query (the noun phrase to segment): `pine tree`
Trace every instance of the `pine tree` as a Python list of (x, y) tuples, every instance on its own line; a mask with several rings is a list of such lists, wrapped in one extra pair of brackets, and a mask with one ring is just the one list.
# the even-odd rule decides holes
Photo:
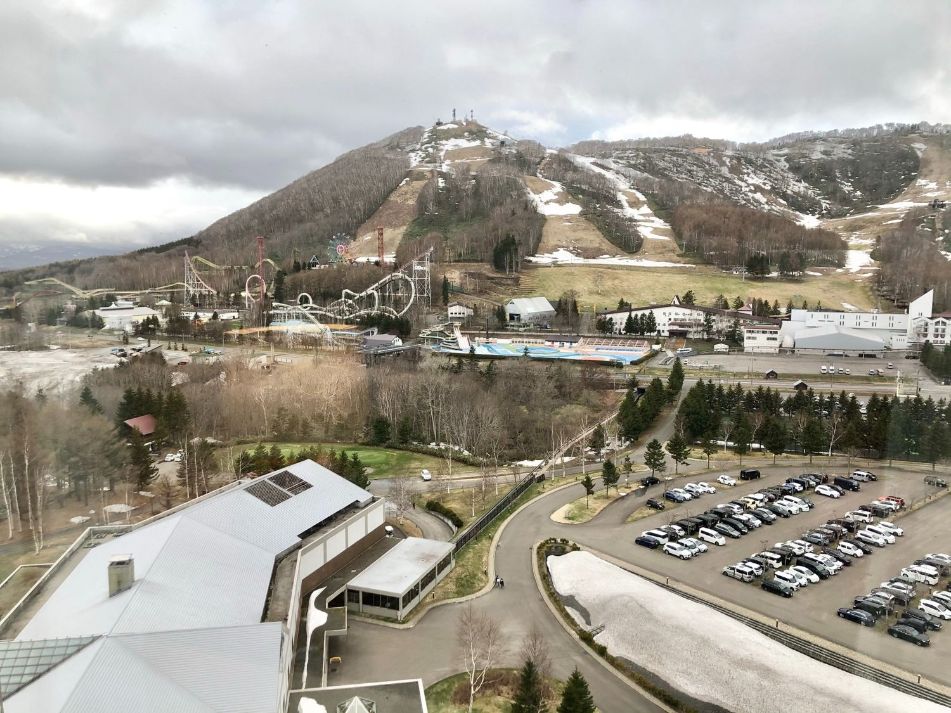
[(658, 331), (655, 317), (652, 310), (645, 315), (644, 332), (645, 335), (655, 335)]
[(352, 453), (346, 476), (351, 482), (361, 488), (365, 489), (369, 487), (370, 480), (366, 473), (365, 467), (356, 453)]
[(589, 447), (598, 453), (605, 447), (606, 441), (605, 431), (602, 425), (598, 424), (592, 432), (589, 443)]
[(666, 449), (675, 463), (675, 474), (679, 473), (679, 464), (687, 464), (691, 450), (689, 445), (680, 431), (676, 431), (666, 445)]
[(79, 400), (80, 404), (84, 406), (94, 413), (102, 413), (103, 409), (92, 393), (91, 387), (87, 384), (82, 387)]
[(585, 474), (585, 475), (580, 482), (585, 490), (586, 494), (586, 510), (589, 503), (589, 497), (594, 494), (595, 488), (594, 482), (589, 474)]
[(543, 682), (532, 660), (526, 660), (520, 672), (519, 686), (511, 707), (511, 713), (546, 713), (548, 709), (544, 696)]
[(634, 334), (636, 330), (635, 321), (632, 313), (628, 313), (627, 317), (625, 321), (623, 330), (624, 334)]
[(665, 457), (663, 447), (660, 441), (655, 438), (650, 441), (646, 448), (644, 459), (645, 465), (651, 469), (652, 476), (657, 472), (664, 472), (666, 469)]
[(606, 492), (607, 494), (612, 486), (616, 487), (620, 477), (619, 473), (615, 464), (610, 459), (606, 459), (603, 464), (602, 469), (602, 477)]
[(668, 377), (667, 388), (669, 400), (673, 401), (681, 391), (684, 381), (684, 373), (681, 361), (678, 356), (674, 362)]
[(595, 713), (596, 707), (588, 685), (582, 674), (576, 668), (566, 682), (560, 703), (556, 713)]
[(735, 420), (732, 436), (735, 451), (740, 457), (740, 462), (742, 465), (742, 456), (749, 452), (752, 440), (752, 429), (745, 412), (740, 410)]
[(158, 472), (142, 436), (137, 430), (133, 429), (130, 440), (130, 463), (132, 482), (137, 491), (143, 491), (148, 487), (152, 479)]
[(710, 469), (710, 457), (718, 451), (718, 446), (708, 438), (704, 438), (700, 443), (701, 452), (707, 457), (707, 469)]
[(444, 275), (441, 288), (442, 300), (443, 305), (448, 305), (450, 293), (450, 284), (447, 276)]
[(762, 444), (774, 457), (773, 463), (776, 464), (776, 457), (785, 451), (786, 441), (787, 437), (786, 430), (782, 422), (776, 418), (771, 416), (766, 419), (761, 429), (761, 433), (760, 437)]

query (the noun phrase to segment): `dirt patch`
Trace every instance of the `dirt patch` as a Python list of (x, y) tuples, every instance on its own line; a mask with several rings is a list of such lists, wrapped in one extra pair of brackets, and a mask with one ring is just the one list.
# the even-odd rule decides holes
[(487, 160), (493, 157), (493, 153), (491, 148), (483, 146), (475, 146), (473, 147), (467, 147), (448, 149), (445, 153), (444, 160), (453, 162), (460, 161), (469, 161), (477, 159), (482, 159)]
[(367, 221), (357, 230), (356, 237), (351, 247), (351, 254), (356, 257), (365, 256), (377, 255), (377, 226), (384, 227), (384, 253), (394, 253), (407, 227), (416, 216), (418, 195), (429, 180), (425, 173), (414, 172), (411, 178), (395, 189)]
[(559, 508), (551, 514), (550, 519), (561, 524), (580, 524), (590, 521), (609, 505), (627, 495), (631, 491), (622, 489), (621, 491), (607, 496), (602, 489), (589, 497), (583, 496), (578, 499)]
[(538, 250), (539, 254), (552, 253), (559, 249), (566, 249), (585, 258), (594, 258), (606, 255), (616, 255), (620, 252), (618, 248), (612, 244), (587, 220), (579, 215), (569, 216), (547, 216)]

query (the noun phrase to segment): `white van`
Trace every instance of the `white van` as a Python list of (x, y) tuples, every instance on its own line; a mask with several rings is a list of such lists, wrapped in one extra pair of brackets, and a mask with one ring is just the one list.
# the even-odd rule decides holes
[(676, 350), (677, 356), (688, 356), (693, 353), (693, 349), (688, 347), (681, 347)]
[(698, 538), (705, 542), (719, 546), (723, 546), (726, 545), (726, 540), (724, 536), (717, 532), (709, 528), (701, 527), (698, 532)]
[(901, 569), (900, 575), (905, 578), (917, 582), (923, 583), (933, 587), (938, 583), (938, 579), (937, 575), (930, 575), (921, 571), (914, 566)]
[(427, 469), (423, 469), (421, 472), (421, 478), (423, 481), (427, 481), (427, 482), (432, 480), (431, 472)]
[(872, 521), (872, 515), (868, 511), (860, 510), (850, 511), (845, 514), (845, 518), (854, 522), (859, 522), (868, 523)]
[(828, 371), (826, 365), (821, 365), (820, 368), (820, 373), (822, 374), (826, 374)]

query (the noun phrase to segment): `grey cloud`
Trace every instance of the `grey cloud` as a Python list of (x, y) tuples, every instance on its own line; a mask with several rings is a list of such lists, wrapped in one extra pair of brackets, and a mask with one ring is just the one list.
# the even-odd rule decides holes
[(0, 6), (0, 39), (6, 60), (0, 68), (0, 172), (87, 184), (144, 185), (174, 175), (197, 183), (271, 190), (352, 148), (408, 126), (448, 117), (452, 105), (510, 130), (538, 130), (543, 143), (566, 144), (614, 126), (652, 125), (657, 116), (679, 115), (710, 126), (748, 125), (749, 135), (723, 138), (762, 139), (773, 133), (898, 120), (948, 121), (950, 87), (943, 45), (951, 20), (951, 4), (924, 2), (698, 2), (562, 1), (466, 3), (382, 2), (313, 3), (304, 0), (268, 3), (197, 0), (175, 26), (161, 2), (114, 3), (112, 17), (100, 22), (30, 2)]

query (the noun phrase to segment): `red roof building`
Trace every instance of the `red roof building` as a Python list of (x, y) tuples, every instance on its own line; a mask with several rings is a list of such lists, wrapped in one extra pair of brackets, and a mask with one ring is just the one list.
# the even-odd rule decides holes
[(147, 436), (151, 435), (155, 432), (157, 423), (156, 418), (150, 414), (147, 414), (124, 421), (124, 423), (131, 428), (136, 430), (143, 436)]

